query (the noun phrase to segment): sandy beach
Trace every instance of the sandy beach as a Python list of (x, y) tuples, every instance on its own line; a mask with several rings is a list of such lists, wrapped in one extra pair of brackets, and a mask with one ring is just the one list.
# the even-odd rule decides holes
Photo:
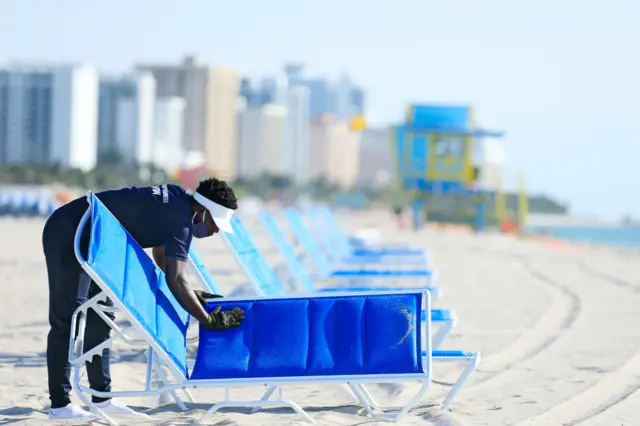
[[(438, 283), (446, 292), (435, 306), (456, 309), (459, 320), (444, 348), (483, 352), (481, 364), (457, 397), (450, 411), (441, 412), (436, 406), (460, 371), (455, 366), (435, 364), (435, 382), (420, 405), (400, 424), (415, 425), (607, 425), (640, 426), (640, 254), (607, 248), (580, 247), (492, 234), (479, 235), (430, 227), (419, 232), (396, 230), (387, 212), (363, 212), (340, 216), (341, 223), (350, 230), (365, 227), (377, 228), (383, 241), (401, 241), (428, 248), (438, 274)], [(48, 295), (45, 265), (41, 245), (42, 219), (0, 219), (0, 360), (0, 424), (32, 425), (49, 424), (45, 350), (48, 327)], [(372, 425), (389, 423), (365, 416), (353, 398), (339, 386), (287, 386), (284, 393), (294, 397), (322, 425)], [(190, 411), (182, 413), (172, 401), (155, 397), (123, 400), (151, 416), (136, 424), (178, 425), (191, 424), (215, 401), (224, 398), (223, 390), (207, 390), (193, 392), (199, 403), (188, 405)], [(247, 281), (220, 240), (215, 238), (197, 244), (204, 260), (226, 293), (231, 293)], [(249, 416), (248, 409), (226, 409), (210, 418), (208, 423), (222, 425), (306, 425), (293, 411), (284, 409), (265, 409)], [(114, 390), (143, 386), (145, 365), (143, 349), (117, 345), (112, 364)], [(413, 384), (374, 388), (384, 402), (405, 399)], [(274, 264), (280, 262), (264, 231), (251, 224), (257, 242)], [(263, 388), (234, 390), (245, 395), (260, 395)], [(120, 417), (121, 424), (132, 424), (126, 417)]]

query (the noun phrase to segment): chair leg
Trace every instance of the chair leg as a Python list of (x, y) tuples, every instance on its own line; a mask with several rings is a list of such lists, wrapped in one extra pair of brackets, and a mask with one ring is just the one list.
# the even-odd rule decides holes
[[(352, 403), (355, 396), (355, 402), (358, 402), (358, 400), (353, 393), (350, 388), (348, 384), (344, 384), (346, 385), (340, 385), (339, 388), (346, 398), (348, 398)], [(345, 388), (346, 386), (346, 390)]]
[(463, 386), (470, 375), (476, 368), (480, 361), (480, 354), (478, 353), (474, 358), (470, 359), (456, 382), (449, 392), (446, 396), (442, 404), (442, 409), (445, 410), (449, 408), (458, 392)]
[(425, 381), (418, 392), (414, 396), (395, 417), (393, 421), (397, 422), (407, 415), (410, 410), (417, 404), (429, 388), (430, 383), (429, 381)]
[(372, 407), (382, 411), (399, 411), (404, 407), (400, 406), (385, 406), (380, 404), (369, 391), (364, 384), (358, 384), (357, 386), (359, 387), (363, 394), (367, 399), (367, 400)]
[(374, 408), (368, 400), (366, 396), (359, 387), (359, 386), (353, 383), (348, 383), (348, 385), (358, 400), (366, 411), (371, 415), (375, 417), (377, 414), (374, 409)]
[[(76, 361), (73, 364), (74, 373), (73, 382), (77, 394), (80, 399), (90, 410), (108, 423), (113, 426), (118, 426), (118, 423), (113, 420), (102, 410), (94, 404), (91, 400), (84, 392), (84, 387), (80, 382), (83, 367), (85, 363)], [(84, 338), (86, 327), (86, 316), (87, 312), (86, 309), (78, 312), (77, 319), (78, 330), (74, 344), (75, 348), (70, 348), (70, 350), (75, 350), (75, 358), (78, 359), (83, 355), (84, 349)], [(75, 324), (72, 323), (72, 333), (75, 333)]]
[[(374, 418), (386, 418), (393, 419), (396, 423), (405, 416), (417, 404), (428, 389), (430, 383), (429, 381), (425, 381), (418, 391), (406, 405), (395, 407), (383, 407), (379, 405), (365, 387), (361, 384), (348, 383), (350, 387), (367, 412)], [(380, 411), (379, 413), (376, 409)]]
[(197, 402), (195, 398), (193, 396), (191, 392), (187, 389), (183, 389), (184, 393), (186, 394), (187, 398), (190, 403), (195, 403)]
[[(275, 391), (277, 388), (277, 386), (268, 386), (265, 392), (261, 398), (261, 401), (267, 401)], [(259, 411), (261, 407), (257, 406), (252, 409), (250, 413), (253, 414)]]
[(287, 406), (291, 408), (305, 420), (313, 424), (317, 424), (317, 422), (296, 403), (289, 400), (277, 400), (239, 401), (234, 401), (226, 400), (218, 403), (214, 405), (202, 416), (198, 419), (197, 424), (201, 424), (210, 416), (217, 412), (220, 408), (229, 407), (242, 407), (253, 406), (257, 407), (272, 406)]
[(74, 387), (79, 398), (89, 409), (92, 412), (97, 415), (104, 420), (111, 426), (118, 426), (118, 423), (107, 415), (107, 414), (96, 405), (92, 401), (84, 392), (84, 386), (80, 384), (81, 370), (80, 366), (76, 365), (74, 367)]
[[(153, 360), (155, 367), (156, 374), (159, 376), (161, 381), (165, 384), (169, 384), (170, 382), (165, 372), (162, 368), (162, 365), (157, 361), (157, 357), (153, 357)], [(183, 412), (188, 410), (184, 404), (182, 400), (177, 393), (176, 389), (169, 391), (169, 392), (178, 406)]]

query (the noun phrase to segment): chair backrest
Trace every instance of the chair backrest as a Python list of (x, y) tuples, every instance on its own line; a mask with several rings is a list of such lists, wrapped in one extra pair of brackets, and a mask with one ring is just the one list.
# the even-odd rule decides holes
[(222, 291), (212, 275), (208, 270), (204, 264), (203, 260), (195, 249), (192, 244), (189, 253), (189, 258), (194, 269), (196, 273), (200, 275), (201, 281), (208, 287), (208, 291), (212, 293), (222, 295)]
[(304, 223), (303, 219), (299, 211), (292, 208), (284, 209), (283, 214), (295, 236), (311, 259), (318, 274), (323, 277), (329, 276), (332, 271), (332, 266), (330, 260), (311, 232)]
[(329, 255), (335, 263), (349, 256), (352, 252), (352, 248), (347, 237), (342, 231), (326, 206), (316, 206), (304, 210), (307, 216), (317, 230), (316, 234), (322, 239)]
[(353, 249), (353, 245), (351, 240), (340, 224), (338, 222), (333, 212), (330, 207), (326, 205), (321, 205), (318, 209), (320, 215), (329, 228), (332, 230), (332, 234), (335, 240), (340, 244), (344, 246), (349, 254)]
[(223, 238), (234, 255), (236, 259), (247, 275), (255, 289), (257, 294), (264, 296), (282, 296), (287, 293), (283, 285), (279, 280), (274, 270), (270, 266), (253, 241), (248, 231), (239, 218), (234, 216), (231, 220), (231, 225), (233, 230), (233, 234), (222, 233)]
[(167, 286), (164, 274), (147, 254), (96, 196), (90, 192), (88, 199), (90, 204), (91, 230), (91, 239), (86, 263), (87, 271), (101, 288), (107, 292), (117, 306), (125, 310), (124, 314), (142, 327), (147, 334), (168, 357), (186, 378), (188, 374), (186, 359), (186, 334), (190, 316), (179, 304)]
[(315, 292), (315, 283), (312, 277), (299, 259), (294, 247), (287, 239), (284, 233), (272, 215), (267, 212), (263, 212), (258, 216), (262, 222), (280, 254), (284, 258), (291, 273), (305, 292), (310, 293)]
[[(424, 341), (429, 342), (429, 316), (421, 323), (421, 310), (430, 308), (428, 292), (408, 292), (389, 293), (360, 293), (336, 295), (319, 295), (270, 299), (238, 300), (221, 300), (214, 303), (228, 309), (238, 306), (244, 310), (246, 318), (240, 327), (224, 333), (219, 333), (201, 329), (198, 352), (192, 376), (193, 379), (235, 379), (240, 378), (332, 376), (371, 376), (421, 374), (430, 371), (430, 347), (422, 347)], [(427, 355), (423, 364), (423, 349)]]

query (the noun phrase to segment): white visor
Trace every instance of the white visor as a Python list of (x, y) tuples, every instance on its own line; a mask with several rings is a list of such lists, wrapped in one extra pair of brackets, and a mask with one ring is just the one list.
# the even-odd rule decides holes
[(197, 192), (194, 192), (193, 196), (196, 201), (208, 210), (218, 228), (226, 233), (233, 234), (233, 230), (230, 221), (233, 215), (233, 210), (225, 207), (214, 202), (205, 197), (201, 194)]

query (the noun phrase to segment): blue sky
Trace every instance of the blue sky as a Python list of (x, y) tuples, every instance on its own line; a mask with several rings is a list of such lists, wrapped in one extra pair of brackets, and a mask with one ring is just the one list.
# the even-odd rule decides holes
[(530, 190), (546, 192), (570, 201), (575, 213), (593, 213), (613, 217), (630, 212), (640, 217), (640, 166), (640, 57), (637, 53), (640, 40), (640, 2), (632, 0), (539, 0), (535, 1), (493, 0), (303, 0), (184, 0), (115, 0), (105, 1), (69, 0), (22, 0), (4, 2), (0, 16), (0, 64), (15, 60), (80, 60), (108, 71), (125, 70), (138, 60), (176, 61), (191, 51), (203, 61), (231, 66), (250, 77), (277, 72), (286, 60), (305, 61), (309, 74), (338, 77), (344, 71), (368, 90), (368, 118), (371, 123), (388, 124), (399, 120), (409, 102), (451, 102), (472, 104), (483, 126), (507, 130), (508, 177), (523, 169)]

